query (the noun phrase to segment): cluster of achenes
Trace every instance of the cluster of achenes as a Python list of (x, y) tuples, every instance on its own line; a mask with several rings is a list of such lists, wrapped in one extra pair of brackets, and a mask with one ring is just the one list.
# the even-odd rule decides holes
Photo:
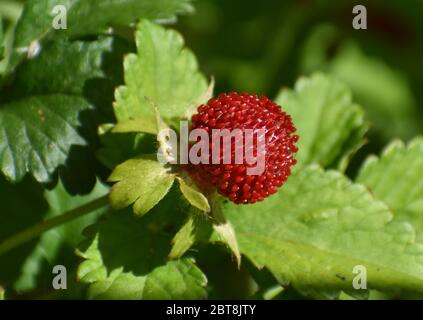
[[(291, 117), (281, 110), (281, 107), (264, 96), (251, 95), (246, 93), (240, 94), (233, 92), (226, 94), (221, 94), (216, 98), (210, 99), (207, 104), (198, 107), (198, 113), (192, 116), (192, 123), (190, 129), (203, 129), (209, 134), (209, 154), (210, 160), (207, 164), (187, 165), (188, 171), (194, 180), (202, 187), (206, 189), (217, 188), (218, 192), (238, 204), (246, 204), (261, 201), (268, 196), (277, 192), (277, 188), (282, 186), (287, 179), (291, 172), (291, 166), (297, 164), (294, 155), (297, 151), (295, 144), (299, 138), (295, 133), (296, 129), (293, 124)], [(212, 129), (226, 129), (230, 130), (239, 129), (264, 129), (265, 135), (265, 145), (263, 157), (265, 159), (264, 170), (260, 175), (247, 175), (247, 169), (250, 165), (245, 159), (241, 164), (234, 164), (235, 140), (231, 139), (231, 164), (223, 164), (223, 160), (218, 164), (212, 164), (212, 139), (211, 135)], [(261, 149), (257, 149), (257, 137), (252, 144), (254, 157)], [(220, 157), (224, 154), (221, 148)]]

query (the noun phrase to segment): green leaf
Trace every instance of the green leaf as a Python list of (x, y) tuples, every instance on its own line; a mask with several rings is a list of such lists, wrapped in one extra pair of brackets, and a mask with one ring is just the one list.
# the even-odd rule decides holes
[(148, 121), (148, 119), (138, 118), (117, 123), (113, 128), (112, 131), (116, 133), (137, 132), (141, 132), (153, 134), (157, 134), (157, 132), (158, 132), (156, 123)]
[(190, 204), (204, 212), (210, 212), (210, 206), (208, 201), (205, 195), (199, 191), (195, 184), (193, 183), (188, 184), (183, 178), (179, 177), (178, 176), (178, 180), (181, 192), (188, 201)]
[[(85, 259), (79, 267), (78, 278), (85, 283), (89, 283), (88, 298), (93, 299), (201, 299), (206, 298), (205, 286), (207, 281), (204, 275), (196, 266), (192, 258), (167, 261), (167, 255), (170, 249), (171, 236), (154, 226), (156, 216), (161, 213), (158, 209), (156, 214), (150, 214), (140, 218), (135, 217), (129, 213), (110, 214), (90, 230), (91, 235), (84, 248), (79, 251), (79, 255)], [(174, 209), (170, 208), (165, 213), (169, 217)]]
[(385, 149), (380, 158), (373, 156), (369, 157), (361, 169), (357, 178), (357, 182), (364, 184), (376, 198), (385, 202), (393, 211), (397, 219), (411, 222), (417, 228), (417, 236), (419, 240), (423, 240), (423, 182), (421, 177), (423, 176), (423, 138), (419, 137), (411, 141), (406, 147), (401, 141), (396, 141), (392, 143)]
[(112, 170), (119, 164), (131, 158), (139, 156), (141, 154), (151, 154), (157, 151), (157, 142), (155, 136), (147, 134), (132, 132), (115, 132), (111, 129), (102, 132), (101, 126), (99, 129), (99, 135), (103, 146), (96, 152), (97, 158), (107, 167)]
[(169, 254), (169, 258), (173, 259), (181, 257), (186, 251), (190, 249), (195, 242), (195, 221), (193, 216), (190, 216), (188, 220), (184, 225), (178, 232), (172, 240), (172, 248)]
[(214, 231), (216, 232), (219, 241), (228, 246), (234, 256), (237, 263), (238, 269), (241, 264), (241, 254), (235, 231), (231, 223), (225, 220), (226, 221), (220, 221), (213, 224)]
[(188, 217), (188, 219), (172, 240), (172, 248), (169, 254), (169, 258), (173, 259), (178, 258), (184, 255), (195, 243), (208, 240), (211, 234), (212, 230), (212, 224), (210, 220), (208, 220), (206, 216), (193, 210)]
[(284, 288), (282, 286), (278, 285), (275, 286), (268, 289), (263, 292), (263, 299), (266, 300), (272, 300), (279, 295), (284, 291)]
[[(78, 207), (106, 195), (109, 191), (109, 187), (98, 181), (97, 182), (94, 189), (88, 194), (80, 196), (81, 195), (70, 195), (60, 182), (53, 190), (45, 190), (45, 197), (49, 205), (49, 211), (46, 213), (45, 218), (51, 218), (59, 215), (67, 211)], [(91, 215), (84, 216), (52, 230), (56, 231), (56, 243), (58, 234), (60, 232), (63, 239), (63, 244), (73, 248), (77, 246), (83, 239), (81, 232), (87, 225), (92, 224), (100, 213), (104, 212), (104, 209), (100, 209), (96, 211), (89, 214)], [(49, 236), (48, 232), (42, 236)]]
[(415, 243), (415, 233), (410, 224), (392, 221), (393, 216), (384, 203), (374, 200), (363, 186), (352, 183), (340, 173), (333, 171), (324, 172), (315, 165), (298, 171), (291, 176), (279, 193), (258, 204), (243, 206), (239, 206), (229, 203), (223, 205), (223, 211), (228, 220), (234, 225), (241, 251), (245, 255), (258, 267), (267, 267), (283, 286), (291, 284), (305, 295), (330, 298), (338, 297), (340, 289), (349, 293), (354, 291), (352, 284), (354, 276), (353, 267), (357, 265), (365, 266), (367, 270), (367, 288), (398, 293), (402, 291), (423, 292), (423, 246)]
[[(51, 180), (51, 175), (57, 167), (66, 163), (71, 149), (77, 146), (84, 146), (90, 138), (87, 122), (92, 121), (93, 106), (99, 104), (105, 104), (105, 100), (97, 97), (99, 93), (94, 93), (93, 86), (98, 90), (103, 90), (109, 87), (113, 88), (113, 81), (105, 80), (110, 75), (105, 72), (103, 68), (114, 64), (118, 53), (115, 57), (115, 50), (118, 45), (112, 38), (108, 37), (92, 42), (75, 42), (71, 43), (64, 41), (50, 44), (38, 58), (23, 64), (16, 70), (15, 79), (11, 85), (2, 89), (2, 98), (0, 102), (0, 168), (9, 180), (20, 181), (28, 171), (40, 182), (45, 182)], [(106, 55), (110, 55), (107, 61), (103, 60)], [(79, 173), (84, 164), (79, 164)], [(79, 130), (83, 125), (85, 130)]]
[(390, 139), (400, 137), (404, 139), (409, 139), (421, 131), (421, 122), (411, 84), (401, 70), (396, 70), (386, 63), (373, 57), (366, 56), (354, 42), (347, 42), (342, 47), (330, 67), (330, 71), (334, 76), (343, 81), (351, 88), (355, 98), (363, 107), (366, 113), (366, 116), (371, 122), (377, 132), (386, 139)]
[(224, 213), (222, 208), (221, 201), (222, 197), (216, 193), (211, 195), (211, 207), (212, 205), (211, 215), (213, 219), (213, 228), (215, 232), (215, 239), (211, 238), (217, 242), (221, 242), (227, 246), (234, 256), (236, 260), (238, 268), (239, 270), (241, 263), (241, 254), (238, 242), (236, 233), (232, 224), (226, 217)]
[(80, 124), (78, 117), (79, 112), (90, 108), (85, 99), (59, 94), (53, 94), (46, 96), (37, 96), (29, 97), (0, 106), (0, 162), (0, 166), (2, 171), (9, 180), (20, 181), (28, 171), (40, 182), (48, 181), (52, 172), (61, 164), (65, 163), (67, 156), (72, 145), (84, 145), (85, 141), (78, 133), (77, 128)]
[[(73, 255), (74, 248), (83, 240), (82, 230), (96, 221), (99, 216), (106, 209), (99, 209), (87, 215), (43, 233), (35, 247), (22, 264), (20, 275), (13, 287), (19, 292), (42, 287), (49, 289), (51, 285), (51, 271), (54, 265), (59, 264), (65, 264), (69, 273), (76, 268), (77, 262)], [(45, 191), (44, 196), (49, 205), (49, 209), (43, 214), (43, 219), (49, 219), (60, 215), (67, 211), (78, 207), (107, 194), (110, 188), (97, 181), (95, 187), (89, 194), (82, 196), (73, 196), (68, 193), (60, 182), (54, 189)]]
[(283, 89), (279, 94), (276, 100), (288, 114), (292, 116), (295, 125), (300, 139), (297, 145), (299, 149), (296, 157), (301, 164), (317, 163), (324, 167), (339, 167), (342, 171), (346, 168), (349, 158), (364, 142), (363, 137), (368, 127), (364, 122), (364, 115), (362, 109), (352, 102), (351, 92), (345, 85), (323, 74), (318, 73), (308, 78), (300, 78), (297, 82), (294, 90)]
[(202, 95), (187, 108), (185, 114), (184, 118), (190, 120), (193, 114), (197, 113), (198, 106), (202, 104), (206, 104), (213, 96), (215, 84), (214, 78), (212, 77), (207, 89)]
[(0, 285), (0, 300), (5, 300), (5, 291)]
[(188, 107), (207, 90), (207, 86), (205, 78), (198, 70), (197, 62), (194, 56), (188, 49), (184, 48), (183, 38), (174, 30), (167, 30), (160, 26), (145, 20), (139, 24), (136, 34), (136, 42), (139, 54), (129, 54), (124, 61), (125, 77), (125, 86), (119, 87), (115, 93), (115, 114), (119, 122), (135, 119), (144, 119), (151, 123), (155, 123), (155, 113), (148, 100), (152, 100), (166, 120), (183, 117)]
[(117, 182), (113, 185), (110, 197), (110, 201), (112, 206), (117, 209), (121, 209), (133, 204), (134, 213), (138, 215), (143, 215), (155, 206), (169, 191), (175, 178), (174, 174), (170, 173), (169, 169), (161, 165), (154, 156), (146, 156), (130, 159), (121, 164), (116, 167), (109, 178), (109, 182)]
[(113, 127), (112, 131), (117, 133), (134, 132), (140, 132), (154, 134), (156, 135), (160, 130), (168, 128), (168, 126), (163, 120), (161, 116), (159, 111), (153, 102), (146, 97), (145, 99), (155, 111), (155, 121), (151, 122), (148, 118), (140, 118), (123, 121), (118, 123)]
[[(25, 49), (35, 42), (40, 42), (64, 35), (72, 37), (97, 34), (105, 32), (107, 27), (113, 24), (122, 25), (130, 25), (138, 19), (142, 18), (166, 20), (174, 18), (176, 14), (188, 13), (192, 11), (191, 0), (157, 0), (153, 1), (147, 0), (93, 0), (89, 1), (83, 0), (27, 0), (25, 4), (23, 12), (17, 24), (15, 35), (15, 56), (12, 65), (14, 66), (22, 60), (27, 53)], [(66, 29), (54, 29), (53, 24), (53, 20), (58, 14), (53, 14), (53, 9), (58, 5), (63, 5), (66, 9), (67, 22)]]
[(90, 85), (96, 84), (98, 86), (99, 82), (91, 83), (101, 78), (108, 82), (105, 78), (116, 76), (116, 67), (125, 52), (131, 48), (126, 42), (112, 37), (105, 36), (93, 41), (68, 41), (61, 39), (45, 46), (41, 54), (32, 60), (27, 61), (18, 68), (15, 73), (16, 78), (12, 84), (19, 87), (21, 95), (26, 94), (45, 93), (56, 93), (58, 92), (77, 95), (83, 95)]
[[(51, 291), (51, 271), (54, 265), (61, 264), (66, 265), (70, 277), (78, 262), (73, 253), (75, 247), (82, 239), (82, 230), (88, 225), (93, 223), (101, 210), (90, 214), (48, 231), (38, 238), (13, 249), (0, 256), (0, 282), (11, 295), (20, 294), (36, 288), (41, 291)], [(0, 193), (2, 201), (0, 201), (0, 242), (46, 219), (58, 216), (64, 212), (77, 207), (103, 195), (108, 192), (108, 188), (99, 182), (92, 192), (84, 196), (73, 196), (67, 193), (60, 182), (53, 190), (43, 190), (43, 188), (28, 177), (21, 182), (16, 184), (7, 183), (4, 178), (0, 177)], [(68, 289), (65, 295), (72, 294), (73, 282), (68, 281)]]

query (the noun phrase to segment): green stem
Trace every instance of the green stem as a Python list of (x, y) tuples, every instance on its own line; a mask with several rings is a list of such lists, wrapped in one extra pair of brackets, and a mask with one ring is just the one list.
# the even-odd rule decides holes
[(85, 215), (90, 213), (108, 204), (108, 194), (79, 207), (70, 210), (60, 215), (44, 221), (32, 226), (27, 229), (12, 236), (4, 241), (0, 243), (0, 255), (1, 255), (14, 248), (23, 244), (49, 230), (54, 228)]

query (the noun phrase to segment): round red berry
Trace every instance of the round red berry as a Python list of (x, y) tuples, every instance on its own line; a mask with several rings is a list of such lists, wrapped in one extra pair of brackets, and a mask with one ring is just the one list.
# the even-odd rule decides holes
[[(276, 193), (278, 188), (287, 180), (291, 172), (291, 167), (297, 163), (293, 155), (298, 151), (295, 145), (299, 138), (295, 133), (296, 129), (293, 124), (291, 117), (281, 110), (281, 107), (264, 96), (253, 95), (244, 93), (240, 94), (232, 92), (227, 94), (221, 94), (216, 98), (211, 99), (204, 105), (198, 106), (198, 113), (192, 116), (190, 130), (199, 129), (206, 131), (209, 138), (209, 154), (207, 163), (188, 164), (187, 169), (191, 177), (203, 188), (207, 190), (216, 188), (219, 193), (237, 204), (246, 204), (261, 201), (270, 195)], [(263, 154), (264, 164), (264, 169), (260, 174), (252, 175), (247, 174), (247, 168), (258, 165), (246, 161), (244, 156), (241, 162), (235, 160), (235, 147), (240, 145), (231, 138), (231, 154), (230, 164), (223, 164), (223, 140), (220, 146), (219, 163), (213, 164), (212, 158), (213, 154), (213, 139), (212, 135), (213, 129), (227, 129), (231, 131), (235, 129), (241, 129), (243, 136), (242, 146), (246, 147), (246, 129), (253, 129), (254, 133), (261, 131), (265, 133)], [(252, 141), (252, 154), (256, 157), (259, 152), (257, 134)]]

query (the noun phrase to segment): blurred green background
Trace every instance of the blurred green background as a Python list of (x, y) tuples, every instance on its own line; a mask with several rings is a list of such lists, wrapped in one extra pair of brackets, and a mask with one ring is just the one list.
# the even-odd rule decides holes
[[(176, 27), (182, 32), (188, 45), (197, 55), (201, 68), (207, 75), (216, 77), (217, 91), (228, 91), (232, 90), (254, 92), (274, 97), (281, 87), (293, 85), (297, 77), (319, 70), (330, 73), (348, 84), (352, 89), (355, 101), (363, 106), (372, 125), (369, 137), (370, 144), (362, 151), (363, 156), (369, 152), (378, 152), (390, 139), (397, 138), (407, 140), (423, 131), (423, 34), (423, 1), (403, 0), (340, 1), (316, 0), (266, 0), (262, 1), (240, 0), (199, 0), (195, 3), (196, 11), (192, 16), (181, 17)], [(352, 8), (359, 4), (367, 6), (367, 30), (355, 30), (352, 26), (353, 15)]]

